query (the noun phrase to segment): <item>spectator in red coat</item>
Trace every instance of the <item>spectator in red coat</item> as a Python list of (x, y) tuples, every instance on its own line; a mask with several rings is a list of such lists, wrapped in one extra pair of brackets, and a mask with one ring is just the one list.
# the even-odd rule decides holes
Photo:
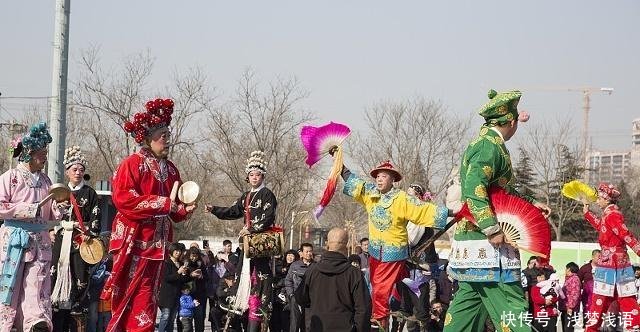
[(577, 264), (573, 262), (571, 262), (566, 265), (565, 277), (565, 281), (562, 288), (565, 298), (560, 300), (560, 305), (561, 317), (563, 332), (573, 332), (576, 324), (578, 312), (580, 308), (581, 284), (578, 274), (579, 268)]
[(558, 296), (552, 287), (548, 291), (542, 294), (546, 279), (544, 270), (538, 270), (536, 277), (538, 283), (531, 288), (531, 294), (530, 294), (533, 305), (533, 315), (532, 326), (538, 331), (556, 332), (556, 327), (558, 315), (558, 311), (556, 307), (558, 300)]

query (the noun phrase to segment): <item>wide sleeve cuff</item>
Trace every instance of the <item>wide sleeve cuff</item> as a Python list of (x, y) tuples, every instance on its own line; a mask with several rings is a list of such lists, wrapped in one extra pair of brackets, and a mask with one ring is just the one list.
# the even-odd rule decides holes
[(448, 217), (449, 209), (445, 206), (438, 206), (436, 210), (436, 214), (434, 220), (434, 227), (439, 229), (443, 229), (446, 226)]
[(365, 181), (361, 179), (357, 176), (352, 173), (351, 173), (345, 182), (343, 190), (343, 193), (353, 198), (355, 198), (359, 196), (359, 192), (363, 190), (362, 189), (365, 183)]

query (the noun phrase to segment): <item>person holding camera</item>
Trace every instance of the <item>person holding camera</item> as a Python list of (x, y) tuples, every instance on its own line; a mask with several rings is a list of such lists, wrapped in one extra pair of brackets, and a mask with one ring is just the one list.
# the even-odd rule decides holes
[(272, 332), (284, 332), (289, 331), (290, 323), (290, 302), (288, 298), (285, 286), (285, 282), (290, 266), (299, 259), (298, 251), (294, 249), (290, 249), (281, 257), (274, 258), (274, 272), (273, 292), (274, 296), (272, 316), (269, 327)]
[[(206, 294), (206, 284), (208, 279), (204, 271), (206, 267), (202, 259), (200, 249), (191, 246), (187, 252), (188, 256), (184, 263), (188, 265), (188, 272), (192, 280), (192, 284), (193, 286), (191, 290), (192, 297), (200, 303), (206, 303), (207, 298)], [(205, 310), (205, 306), (196, 306), (193, 311), (193, 326), (195, 332), (204, 332)]]
[(177, 243), (172, 243), (169, 247), (169, 252), (170, 256), (165, 261), (162, 283), (160, 287), (159, 299), (158, 301), (160, 312), (160, 318), (158, 328), (158, 332), (173, 332), (173, 323), (179, 310), (178, 303), (182, 286), (190, 280), (188, 273), (188, 268), (187, 264), (182, 264), (181, 258), (182, 256), (182, 247)]
[(439, 332), (443, 331), (444, 327), (446, 310), (446, 306), (441, 301), (436, 299), (431, 302), (430, 318), (426, 326), (426, 332)]

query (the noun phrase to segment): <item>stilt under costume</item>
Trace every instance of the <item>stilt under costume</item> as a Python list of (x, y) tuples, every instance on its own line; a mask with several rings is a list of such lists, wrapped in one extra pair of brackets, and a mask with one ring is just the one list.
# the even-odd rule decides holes
[[(369, 260), (373, 307), (372, 318), (386, 325), (389, 314), (389, 299), (394, 285), (408, 275), (405, 264), (409, 251), (407, 224), (409, 220), (418, 225), (437, 228), (442, 228), (446, 223), (449, 210), (445, 207), (422, 201), (401, 190), (393, 188), (384, 194), (379, 191), (374, 183), (365, 181), (349, 171), (346, 167), (343, 167), (342, 176), (346, 181), (342, 192), (351, 197), (357, 202), (363, 205), (368, 215), (369, 233)], [(380, 171), (387, 171), (395, 176), (395, 181), (400, 181), (402, 176), (388, 160), (371, 171), (370, 175), (375, 178)]]
[[(68, 184), (75, 199), (80, 217), (75, 214), (73, 206), (66, 210), (63, 217), (62, 226), (56, 234), (53, 245), (52, 274), (52, 301), (54, 321), (54, 330), (59, 331), (68, 330), (62, 326), (76, 325), (70, 313), (87, 315), (83, 310), (89, 306), (86, 295), (90, 281), (89, 271), (93, 265), (87, 264), (80, 256), (79, 248), (83, 234), (92, 238), (98, 238), (100, 231), (100, 210), (98, 206), (98, 196), (94, 189), (83, 181), (75, 187), (72, 183)], [(64, 163), (66, 170), (75, 165), (81, 166), (85, 171), (88, 165), (87, 160), (78, 146), (73, 146), (65, 150)]]
[(0, 332), (9, 332), (13, 326), (19, 331), (29, 331), (33, 328), (52, 327), (50, 270), (52, 253), (47, 221), (62, 218), (55, 204), (50, 201), (39, 208), (37, 203), (45, 198), (52, 183), (46, 174), (40, 171), (32, 173), (27, 166), (33, 152), (46, 148), (52, 139), (44, 122), (32, 127), (30, 133), (13, 141), (10, 150), (20, 163), (0, 176), (0, 219), (4, 219), (4, 223), (0, 228)]
[[(101, 297), (104, 301), (111, 298), (112, 317), (107, 328), (108, 332), (133, 331), (153, 331), (158, 308), (157, 302), (163, 264), (168, 245), (173, 239), (172, 222), (180, 222), (190, 217), (183, 204), (176, 200), (177, 210), (172, 212), (170, 194), (176, 181), (181, 182), (179, 171), (171, 161), (156, 157), (149, 147), (144, 146), (123, 160), (114, 173), (112, 196), (114, 205), (118, 211), (113, 221), (109, 250), (113, 255), (113, 269), (105, 284)], [(135, 113), (133, 122), (125, 122), (125, 129), (141, 144), (156, 130), (169, 125), (173, 108), (173, 101), (169, 99), (157, 99), (146, 104), (146, 111)]]
[[(605, 207), (601, 219), (589, 211), (583, 216), (599, 233), (598, 241), (602, 249), (602, 253), (594, 269), (593, 293), (589, 311), (585, 315), (585, 321), (586, 331), (597, 331), (602, 323), (603, 319), (603, 313), (607, 311), (612, 301), (618, 301), (621, 315), (621, 321), (626, 329), (640, 327), (639, 305), (636, 301), (637, 290), (635, 286), (635, 278), (634, 271), (627, 253), (627, 246), (631, 248), (636, 254), (640, 255), (640, 243), (637, 239), (628, 229), (624, 223), (624, 217), (616, 204), (612, 203)], [(610, 202), (616, 202), (621, 194), (613, 185), (601, 183), (598, 189), (598, 196)]]
[[(239, 264), (238, 269), (241, 273), (234, 307), (241, 310), (249, 309), (249, 331), (257, 331), (259, 325), (263, 321), (263, 317), (271, 311), (272, 283), (273, 278), (270, 265), (270, 257), (259, 257), (248, 259), (243, 251), (242, 259)], [(263, 184), (259, 187), (243, 193), (231, 207), (212, 206), (211, 213), (220, 219), (229, 220), (244, 218), (245, 228), (252, 234), (266, 231), (274, 227), (276, 215), (277, 201), (272, 191)], [(266, 163), (264, 159), (264, 153), (260, 151), (253, 151), (245, 169), (247, 175), (254, 170), (266, 175)]]

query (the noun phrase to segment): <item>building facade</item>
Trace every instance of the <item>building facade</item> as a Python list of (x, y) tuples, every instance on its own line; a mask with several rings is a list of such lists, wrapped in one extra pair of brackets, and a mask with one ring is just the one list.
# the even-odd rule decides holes
[(607, 182), (615, 184), (619, 184), (624, 179), (629, 176), (631, 172), (640, 167), (640, 118), (632, 121), (632, 132), (631, 149), (626, 151), (609, 151), (589, 150), (587, 178), (589, 184), (595, 185), (601, 182)]

